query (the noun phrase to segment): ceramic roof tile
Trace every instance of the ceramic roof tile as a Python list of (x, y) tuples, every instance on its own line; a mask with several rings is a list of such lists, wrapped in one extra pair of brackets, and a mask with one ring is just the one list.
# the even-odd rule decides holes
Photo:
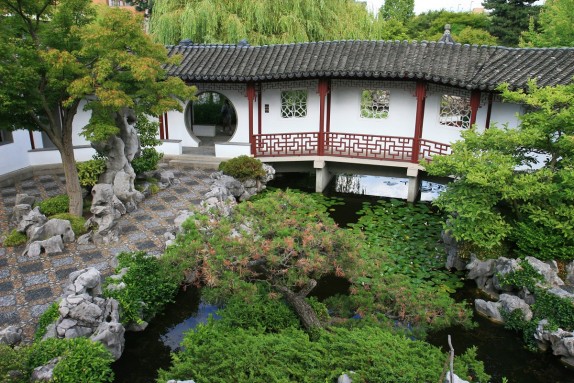
[(181, 54), (184, 60), (178, 65), (165, 66), (169, 74), (190, 81), (270, 81), (274, 80), (337, 77), (335, 78), (422, 79), (473, 89), (493, 89), (504, 81), (516, 88), (525, 86), (529, 78), (537, 78), (540, 86), (570, 83), (574, 74), (574, 48), (513, 48), (454, 44), (438, 42), (372, 41), (333, 41), (329, 42), (299, 43), (263, 46), (207, 45), (171, 46), (167, 48), (170, 55)]

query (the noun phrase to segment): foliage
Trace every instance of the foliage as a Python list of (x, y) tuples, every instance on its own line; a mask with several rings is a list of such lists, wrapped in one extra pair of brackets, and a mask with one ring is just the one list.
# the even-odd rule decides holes
[[(545, 260), (549, 256), (557, 256), (563, 259), (571, 259), (574, 252), (574, 211), (570, 208), (574, 202), (574, 165), (572, 161), (574, 150), (574, 126), (571, 122), (574, 116), (574, 85), (539, 88), (532, 80), (526, 92), (509, 90), (507, 86), (500, 87), (505, 100), (528, 105), (530, 111), (521, 116), (521, 125), (515, 129), (493, 127), (482, 133), (471, 130), (462, 133), (463, 140), (452, 144), (452, 155), (435, 157), (430, 164), (424, 164), (430, 175), (454, 176), (456, 178), (434, 203), (450, 215), (448, 229), (457, 240), (470, 242), (480, 248), (493, 248), (507, 241), (513, 243), (519, 255), (535, 255)], [(554, 248), (558, 243), (562, 250)]]
[(14, 229), (4, 238), (3, 242), (3, 246), (8, 247), (14, 247), (22, 245), (26, 243), (27, 241), (27, 237), (25, 233), (20, 232), (15, 229)]
[(49, 197), (38, 203), (41, 212), (47, 216), (50, 216), (58, 214), (66, 213), (68, 210), (69, 199), (68, 195), (64, 194), (60, 194), (53, 197)]
[(155, 147), (161, 144), (161, 141), (157, 138), (157, 134), (159, 127), (159, 123), (151, 121), (149, 119), (145, 114), (141, 113), (137, 116), (137, 120), (135, 127), (140, 141), (140, 145), (142, 149), (140, 154), (134, 158), (131, 164), (136, 174), (140, 174), (147, 171), (151, 171), (157, 169), (157, 166), (163, 157), (163, 153), (158, 152)]
[[(288, 329), (275, 333), (263, 333), (252, 330), (223, 328), (217, 321), (211, 321), (184, 336), (183, 351), (173, 355), (174, 364), (169, 371), (160, 371), (160, 383), (172, 379), (184, 379), (192, 376), (197, 383), (238, 381), (261, 382), (333, 382), (343, 373), (349, 374), (354, 382), (383, 382), (406, 383), (438, 380), (445, 357), (438, 349), (423, 342), (410, 340), (400, 335), (394, 335), (377, 327), (369, 327), (353, 329), (335, 328), (328, 331), (321, 330), (317, 341), (311, 341), (307, 334), (297, 329)], [(475, 371), (482, 371), (481, 363), (468, 363), (472, 357), (471, 353), (459, 362), (459, 357), (455, 361), (458, 375), (469, 376)], [(486, 383), (488, 376), (483, 373), (482, 377)]]
[(50, 219), (60, 219), (69, 221), (76, 238), (86, 233), (87, 229), (84, 226), (85, 222), (86, 222), (85, 218), (72, 215), (68, 213), (62, 213), (51, 216), (50, 215)]
[(439, 244), (443, 216), (424, 204), (410, 205), (398, 200), (380, 201), (375, 205), (366, 205), (360, 213), (362, 215), (356, 224), (351, 225), (355, 234), (363, 234), (366, 238), (361, 254), (365, 267), (349, 277), (353, 284), (351, 288), (352, 294), (343, 306), (351, 307), (363, 317), (379, 320), (389, 317), (399, 320), (403, 325), (417, 327), (417, 331), (423, 331), (427, 328), (440, 329), (456, 323), (471, 326), (471, 316), (467, 305), (455, 303), (449, 294), (462, 285), (459, 276), (444, 271), (445, 255)]
[(244, 181), (248, 179), (260, 179), (266, 176), (262, 162), (255, 158), (246, 155), (242, 155), (223, 162), (219, 163), (219, 170), (225, 174), (235, 178), (241, 181)]
[(521, 32), (526, 31), (529, 25), (529, 21), (531, 17), (537, 17), (541, 7), (533, 4), (538, 0), (483, 0), (482, 4), (486, 10), (490, 10), (491, 24), (489, 27), (489, 31), (492, 35), (497, 37), (502, 45), (507, 46), (517, 46)]
[(256, 329), (260, 332), (277, 332), (289, 328), (299, 328), (299, 321), (296, 315), (285, 302), (267, 288), (263, 286), (259, 286), (258, 293), (244, 299), (238, 296), (231, 297), (226, 303), (224, 309), (217, 311), (220, 316), (219, 323), (220, 321), (222, 326), (231, 328)]
[(78, 172), (79, 181), (81, 186), (90, 188), (97, 184), (100, 176), (102, 174), (105, 172), (106, 168), (105, 160), (102, 158), (95, 158), (90, 160), (76, 163), (76, 165)]
[(379, 11), (379, 17), (386, 20), (390, 19), (394, 19), (404, 23), (408, 22), (414, 15), (414, 0), (386, 0), (382, 6)]
[(477, 347), (475, 346), (470, 347), (462, 354), (455, 359), (454, 370), (458, 376), (465, 380), (472, 382), (489, 382), (490, 377), (484, 370), (484, 364), (477, 360)]
[(135, 157), (131, 163), (132, 168), (136, 174), (141, 174), (147, 171), (151, 171), (156, 169), (159, 163), (163, 157), (163, 153), (158, 152), (155, 148), (143, 148), (139, 156)]
[(529, 291), (533, 292), (537, 283), (543, 281), (543, 277), (529, 262), (525, 260), (521, 260), (519, 263), (520, 268), (518, 270), (507, 273), (502, 275), (498, 275), (499, 281), (502, 286), (508, 286), (515, 287), (519, 289), (526, 287)]
[(405, 29), (401, 22), (395, 19), (391, 20), (376, 19), (367, 10), (365, 6), (352, 0), (331, 0), (327, 1), (305, 0), (287, 0), (283, 1), (265, 0), (237, 0), (221, 2), (215, 2), (203, 0), (156, 0), (150, 22), (150, 31), (156, 40), (166, 44), (175, 44), (183, 39), (189, 39), (197, 43), (236, 43), (245, 38), (254, 45), (312, 41), (321, 41), (351, 39), (402, 39), (406, 37)]
[(60, 1), (38, 0), (25, 1), (11, 0), (0, 0), (1, 29), (0, 40), (0, 69), (3, 83), (11, 85), (0, 88), (0, 119), (3, 129), (31, 129), (43, 131), (61, 154), (66, 180), (66, 191), (70, 198), (69, 212), (78, 215), (82, 212), (81, 190), (73, 151), (72, 124), (81, 102), (86, 101), (85, 109), (93, 111), (91, 119), (81, 133), (90, 141), (101, 141), (119, 132), (116, 123), (128, 107), (158, 115), (170, 109), (181, 109), (180, 100), (192, 99), (195, 89), (177, 78), (166, 78), (163, 65), (169, 61), (164, 46), (152, 43), (141, 27), (141, 19), (126, 10), (115, 7), (93, 7), (90, 0), (64, 0)]
[(52, 338), (34, 344), (31, 348), (28, 363), (28, 367), (29, 371), (36, 367), (41, 366), (58, 357), (62, 358), (55, 368), (53, 378), (51, 381), (61, 383), (97, 383), (112, 382), (114, 377), (111, 367), (113, 360), (112, 356), (101, 343), (93, 342), (87, 338), (63, 339), (58, 339)]
[(497, 45), (497, 38), (488, 33), (488, 29), (490, 22), (488, 15), (469, 12), (452, 12), (444, 10), (438, 11), (430, 11), (416, 16), (407, 23), (409, 37), (416, 40), (438, 41), (444, 33), (445, 24), (451, 25), (451, 34), (453, 38), (457, 43), (466, 44), (493, 45)]
[(37, 342), (42, 340), (47, 331), (47, 326), (53, 323), (58, 319), (60, 314), (58, 308), (59, 310), (59, 302), (55, 302), (47, 308), (45, 312), (39, 317), (37, 327), (34, 336), (34, 341)]
[(122, 268), (129, 268), (122, 278), (118, 280), (110, 278), (106, 279), (106, 285), (112, 283), (117, 284), (121, 282), (126, 284), (125, 288), (117, 290), (106, 289), (105, 295), (116, 299), (121, 305), (121, 319), (123, 324), (139, 323), (143, 320), (149, 320), (162, 310), (165, 305), (172, 301), (177, 291), (183, 275), (173, 270), (167, 265), (153, 256), (147, 255), (144, 251), (129, 253), (120, 253), (118, 257), (119, 265), (117, 269), (118, 273)]
[(574, 7), (574, 0), (546, 0), (540, 12), (537, 25), (532, 18), (527, 32), (522, 32), (521, 46), (548, 47), (574, 47), (574, 12), (571, 11)]
[[(14, 349), (9, 346), (4, 344), (0, 344), (0, 383), (23, 383), (28, 381), (25, 376), (26, 368), (26, 358), (27, 348), (20, 348)], [(12, 373), (16, 371), (22, 375), (20, 377)]]
[(549, 323), (566, 331), (574, 331), (574, 305), (572, 301), (566, 298), (562, 298), (541, 289), (535, 291), (536, 299), (535, 303), (531, 307), (533, 313), (533, 321), (537, 322), (534, 318), (538, 319), (548, 319)]

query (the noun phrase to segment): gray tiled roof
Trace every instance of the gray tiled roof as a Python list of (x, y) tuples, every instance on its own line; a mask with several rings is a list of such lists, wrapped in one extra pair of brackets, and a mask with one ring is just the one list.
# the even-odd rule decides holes
[(179, 66), (168, 66), (168, 74), (193, 82), (212, 81), (219, 82), (271, 81), (287, 79), (326, 78), (397, 79), (413, 80), (419, 79), (471, 89), (493, 89), (502, 82), (508, 82), (512, 87), (523, 88), (529, 78), (536, 78), (540, 86), (571, 83), (574, 73), (574, 48), (509, 48), (505, 47), (466, 45), (436, 42), (376, 41), (332, 41), (260, 46), (212, 45), (180, 45), (168, 47), (169, 55), (181, 54), (183, 59)]

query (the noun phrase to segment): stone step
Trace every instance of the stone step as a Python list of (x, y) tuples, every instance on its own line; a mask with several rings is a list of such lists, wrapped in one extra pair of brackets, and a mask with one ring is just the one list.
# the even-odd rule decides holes
[(176, 155), (164, 156), (164, 161), (168, 163), (170, 167), (181, 167), (197, 169), (208, 170), (217, 170), (220, 163), (228, 159), (223, 158), (218, 158), (211, 156), (197, 155), (193, 155), (186, 154), (182, 155)]

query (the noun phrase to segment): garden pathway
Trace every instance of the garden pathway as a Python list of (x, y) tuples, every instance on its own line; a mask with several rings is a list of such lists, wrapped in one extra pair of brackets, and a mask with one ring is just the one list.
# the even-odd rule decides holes
[[(119, 252), (142, 250), (154, 255), (163, 252), (165, 240), (162, 235), (172, 228), (174, 219), (180, 210), (189, 209), (191, 205), (199, 203), (203, 194), (209, 189), (209, 171), (181, 168), (172, 169), (179, 183), (146, 198), (134, 212), (124, 215), (119, 222), (120, 232), (119, 241), (105, 246), (66, 244), (65, 252), (55, 255), (47, 255), (43, 253), (39, 257), (21, 256), (25, 246), (10, 248), (0, 247), (0, 330), (11, 324), (21, 325), (24, 330), (24, 337), (27, 342), (32, 340), (38, 318), (50, 304), (60, 297), (67, 282), (68, 275), (73, 271), (87, 267), (95, 267), (105, 276), (112, 275), (115, 257)], [(65, 193), (65, 178), (60, 175), (41, 175), (3, 188), (0, 192), (0, 233), (6, 233), (13, 228), (8, 225), (17, 193), (25, 193), (41, 199)]]

